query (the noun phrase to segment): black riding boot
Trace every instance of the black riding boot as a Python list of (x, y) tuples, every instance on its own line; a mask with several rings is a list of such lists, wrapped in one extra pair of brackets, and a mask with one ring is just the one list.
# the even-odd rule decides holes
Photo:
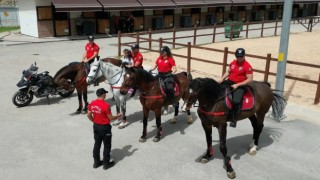
[(94, 159), (94, 161), (93, 168), (97, 168), (101, 166), (103, 163), (100, 159)]
[(176, 101), (174, 96), (174, 92), (173, 92), (169, 90), (167, 94), (169, 99), (172, 103), (172, 104), (175, 109), (178, 105)]
[(237, 125), (237, 120), (240, 110), (240, 105), (234, 105), (233, 108), (233, 118), (232, 118), (230, 123), (230, 127), (234, 127), (234, 129)]

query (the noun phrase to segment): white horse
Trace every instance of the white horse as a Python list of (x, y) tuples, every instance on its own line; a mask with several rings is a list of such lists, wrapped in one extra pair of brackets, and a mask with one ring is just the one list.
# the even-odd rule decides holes
[(104, 76), (107, 80), (111, 87), (111, 90), (115, 99), (117, 113), (119, 113), (121, 107), (121, 111), (123, 115), (121, 120), (115, 121), (113, 124), (114, 126), (119, 125), (119, 129), (126, 127), (128, 123), (126, 119), (126, 102), (129, 95), (121, 95), (120, 92), (120, 88), (122, 84), (124, 79), (123, 76), (125, 74), (125, 70), (121, 67), (116, 66), (110, 63), (97, 60), (93, 60), (95, 61), (91, 64), (90, 71), (86, 79), (88, 84), (94, 84), (99, 77)]

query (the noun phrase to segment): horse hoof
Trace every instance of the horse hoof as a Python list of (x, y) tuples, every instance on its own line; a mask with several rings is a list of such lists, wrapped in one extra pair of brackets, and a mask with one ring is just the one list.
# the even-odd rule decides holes
[(153, 140), (153, 142), (159, 142), (160, 140), (160, 138), (155, 137)]
[(257, 150), (255, 149), (250, 149), (249, 152), (250, 155), (256, 155), (257, 154)]
[(178, 117), (176, 116), (172, 118), (170, 122), (171, 124), (175, 124), (177, 121)]
[(141, 138), (140, 137), (139, 142), (143, 143), (146, 142), (146, 138)]
[(204, 164), (209, 162), (209, 159), (203, 158), (202, 158), (200, 162)]
[(193, 122), (192, 117), (190, 116), (188, 116), (187, 121), (188, 124), (192, 124)]
[(233, 179), (236, 178), (236, 174), (233, 170), (232, 172), (227, 172), (227, 175), (229, 179)]
[(82, 112), (80, 111), (76, 111), (75, 114), (80, 114)]
[(122, 120), (117, 120), (119, 121), (115, 121), (114, 123), (112, 123), (113, 126), (117, 126), (122, 123)]
[(167, 115), (168, 114), (168, 110), (164, 110), (162, 113), (162, 115)]
[(81, 111), (82, 114), (87, 114), (87, 111)]

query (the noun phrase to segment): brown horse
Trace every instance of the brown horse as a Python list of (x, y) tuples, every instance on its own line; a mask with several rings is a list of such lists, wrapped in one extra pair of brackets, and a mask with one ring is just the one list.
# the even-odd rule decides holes
[[(82, 113), (84, 114), (87, 113), (88, 100), (87, 99), (87, 93), (88, 85), (86, 81), (86, 78), (88, 71), (85, 67), (85, 64), (82, 62), (73, 62), (61, 68), (55, 75), (54, 78), (54, 82), (59, 86), (65, 89), (71, 89), (75, 87), (77, 92), (79, 102), (79, 106), (77, 110), (76, 111), (77, 114)], [(103, 58), (105, 59), (101, 59), (101, 61), (108, 62), (113, 64), (117, 66), (121, 65), (122, 61), (117, 59), (111, 58)], [(102, 77), (98, 79), (98, 83), (99, 82), (105, 81), (105, 77)], [(83, 105), (82, 99), (83, 98), (84, 103)]]
[[(212, 142), (212, 125), (218, 129), (220, 142), (220, 150), (224, 158), (224, 165), (225, 165), (228, 177), (232, 179), (236, 176), (231, 164), (231, 160), (227, 153), (226, 141), (227, 131), (228, 111), (224, 100), (226, 95), (224, 87), (214, 80), (209, 78), (196, 78), (190, 82), (188, 97), (186, 101), (187, 102), (186, 106), (188, 110), (197, 100), (199, 102), (198, 115), (201, 120), (202, 126), (205, 132), (207, 144), (207, 152), (202, 158), (201, 162), (206, 164), (213, 155)], [(257, 152), (259, 137), (262, 131), (264, 124), (263, 124), (265, 116), (271, 106), (273, 115), (274, 118), (279, 121), (286, 105), (286, 100), (281, 96), (272, 92), (269, 82), (258, 82), (254, 81), (249, 86), (253, 90), (254, 98), (254, 105), (252, 109), (241, 111), (239, 115), (238, 120), (249, 118), (253, 128), (253, 140), (249, 147), (249, 154), (254, 156)]]
[[(161, 108), (172, 103), (168, 101), (166, 97), (161, 93), (160, 85), (157, 77), (156, 78), (146, 71), (140, 68), (133, 68), (135, 67), (126, 69), (126, 72), (124, 76), (124, 80), (122, 85), (120, 89), (120, 94), (126, 94), (130, 88), (137, 88), (140, 92), (140, 101), (143, 107), (143, 132), (139, 142), (146, 142), (147, 126), (149, 111), (151, 110), (155, 112), (156, 121), (157, 129), (157, 133), (153, 141), (156, 142), (160, 141), (162, 133), (161, 120)], [(175, 97), (177, 103), (182, 98), (183, 100), (186, 96), (186, 91), (188, 86), (191, 79), (191, 74), (187, 74), (186, 72), (182, 72), (175, 75), (175, 80), (179, 87), (179, 95)], [(177, 119), (178, 111), (178, 105), (175, 109), (174, 117), (171, 121), (171, 123), (175, 123)], [(192, 119), (189, 111), (187, 111), (188, 115), (188, 123), (190, 124), (192, 123)]]

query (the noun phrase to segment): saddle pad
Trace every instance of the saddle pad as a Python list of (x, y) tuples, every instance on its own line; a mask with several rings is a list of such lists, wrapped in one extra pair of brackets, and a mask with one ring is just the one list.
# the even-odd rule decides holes
[[(241, 109), (242, 110), (248, 110), (253, 108), (254, 104), (254, 97), (252, 93), (250, 88), (248, 86), (247, 89), (244, 93), (243, 98)], [(229, 96), (226, 96), (225, 101), (228, 108), (228, 109), (232, 110), (233, 109), (232, 104), (229, 98), (227, 97)], [(226, 95), (229, 91), (230, 90), (226, 90)]]
[[(179, 87), (177, 83), (175, 83), (174, 88), (174, 96), (179, 96)], [(165, 96), (167, 96), (163, 87), (160, 85), (161, 93)]]

